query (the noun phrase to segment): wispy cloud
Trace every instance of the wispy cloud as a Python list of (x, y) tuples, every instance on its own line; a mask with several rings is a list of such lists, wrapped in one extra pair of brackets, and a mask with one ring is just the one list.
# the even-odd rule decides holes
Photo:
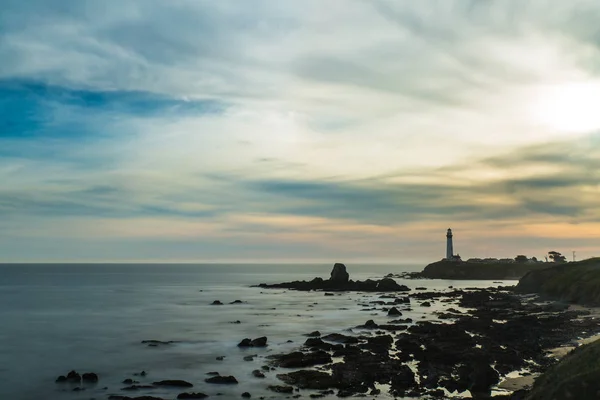
[[(600, 7), (595, 0), (581, 0), (558, 4), (549, 0), (519, 1), (438, 0), (435, 5), (389, 1), (329, 0), (325, 10), (321, 1), (269, 0), (201, 2), (191, 0), (128, 2), (116, 1), (6, 0), (0, 14), (0, 226), (0, 254), (6, 259), (144, 259), (238, 258), (297, 258), (309, 253), (324, 258), (346, 254), (355, 258), (431, 259), (439, 234), (451, 224), (464, 239), (463, 246), (475, 254), (498, 242), (496, 253), (541, 252), (548, 246), (580, 244), (590, 255), (599, 250), (591, 241), (600, 231), (600, 210), (597, 205), (600, 159), (599, 118), (588, 118), (574, 105), (600, 102), (600, 49), (597, 23)], [(557, 102), (561, 109), (546, 109), (547, 96), (569, 94)], [(50, 237), (58, 250), (48, 250)], [(77, 245), (81, 253), (68, 254)], [(106, 257), (106, 245), (115, 251)], [(562, 90), (584, 87), (592, 90)]]

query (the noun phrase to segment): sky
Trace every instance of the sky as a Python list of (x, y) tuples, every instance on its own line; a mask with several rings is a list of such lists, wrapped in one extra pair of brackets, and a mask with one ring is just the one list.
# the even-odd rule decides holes
[(583, 258), (600, 255), (600, 24), (600, 3), (596, 0), (501, 0), (433, 0), (427, 1), (323, 0), (2, 0), (0, 26), (0, 262), (276, 262), (295, 261), (425, 263), (445, 257), (445, 229), (453, 228), (455, 249), (463, 258), (484, 257), (544, 256), (550, 249)]

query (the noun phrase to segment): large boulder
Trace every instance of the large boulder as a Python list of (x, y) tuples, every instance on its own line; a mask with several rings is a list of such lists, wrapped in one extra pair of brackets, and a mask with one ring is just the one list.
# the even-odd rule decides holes
[(390, 278), (382, 278), (377, 284), (376, 289), (379, 291), (406, 291), (411, 290), (408, 288), (404, 285), (400, 285), (396, 283), (396, 281)]
[(347, 283), (349, 280), (349, 274), (346, 270), (346, 266), (344, 264), (340, 263), (335, 263), (333, 268), (331, 272), (331, 276), (329, 280), (332, 282), (341, 283)]

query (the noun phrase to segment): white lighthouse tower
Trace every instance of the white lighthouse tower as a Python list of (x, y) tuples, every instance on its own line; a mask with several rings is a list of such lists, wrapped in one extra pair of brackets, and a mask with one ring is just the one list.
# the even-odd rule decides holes
[(453, 261), (454, 258), (453, 253), (453, 238), (452, 229), (448, 228), (446, 236), (447, 240), (446, 253), (446, 259), (449, 261)]

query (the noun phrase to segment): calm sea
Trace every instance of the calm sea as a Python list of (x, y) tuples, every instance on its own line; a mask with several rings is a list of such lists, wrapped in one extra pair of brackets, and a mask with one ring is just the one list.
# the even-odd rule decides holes
[[(379, 297), (373, 294), (349, 293), (326, 297), (321, 293), (250, 288), (254, 284), (313, 279), (316, 275), (327, 279), (333, 265), (229, 265), (225, 264), (183, 265), (130, 265), (58, 265), (0, 265), (0, 399), (105, 399), (111, 394), (141, 395), (146, 394), (172, 399), (183, 390), (155, 389), (150, 392), (124, 393), (122, 381), (143, 370), (148, 372), (142, 383), (166, 379), (185, 379), (195, 384), (194, 390), (213, 395), (222, 392), (221, 398), (239, 398), (242, 392), (249, 391), (253, 396), (264, 395), (268, 384), (281, 384), (272, 372), (263, 380), (252, 377), (251, 371), (265, 364), (266, 355), (293, 350), (305, 340), (304, 334), (317, 329), (323, 333), (340, 332), (371, 319), (386, 319), (385, 314), (361, 311), (360, 300), (368, 301)], [(363, 265), (347, 265), (352, 279), (380, 278), (386, 274), (420, 270), (420, 265)], [(96, 372), (101, 378), (97, 385), (75, 393), (72, 387), (54, 384), (55, 378), (73, 369), (81, 372)], [(491, 286), (491, 281), (459, 282), (439, 281), (402, 281), (410, 287), (425, 286), (432, 290), (455, 286)], [(214, 386), (203, 382), (210, 370), (237, 377), (240, 384), (233, 387)], [(239, 350), (237, 343), (245, 337), (254, 337), (268, 336), (269, 346), (264, 349)], [(177, 342), (167, 346), (149, 347), (139, 342), (150, 339)], [(404, 316), (433, 318), (431, 309), (416, 309)], [(257, 354), (255, 361), (243, 361), (243, 356)], [(215, 300), (223, 301), (223, 306), (209, 305)], [(227, 304), (240, 299), (244, 304)], [(226, 356), (223, 361), (216, 361), (217, 356)]]

